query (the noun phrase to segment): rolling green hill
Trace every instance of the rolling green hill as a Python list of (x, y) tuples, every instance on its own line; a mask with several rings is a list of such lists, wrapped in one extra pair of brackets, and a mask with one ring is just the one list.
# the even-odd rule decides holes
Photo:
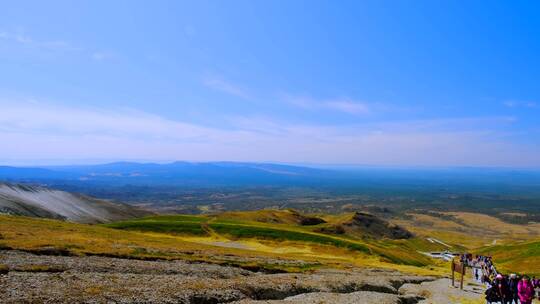
[[(424, 267), (433, 264), (433, 261), (418, 251), (439, 250), (445, 249), (438, 244), (434, 244), (422, 239), (412, 237), (399, 239), (393, 239), (385, 236), (391, 236), (396, 227), (391, 225), (386, 225), (383, 221), (370, 218), (369, 226), (375, 226), (379, 234), (375, 234), (370, 230), (363, 231), (362, 223), (351, 222), (351, 219), (358, 219), (359, 214), (351, 214), (343, 216), (324, 219), (319, 217), (302, 215), (292, 210), (277, 211), (272, 209), (263, 211), (223, 213), (216, 215), (209, 215), (187, 216), (183, 215), (171, 216), (156, 216), (133, 220), (118, 222), (105, 225), (110, 228), (144, 232), (163, 233), (186, 237), (195, 237), (231, 241), (258, 240), (267, 245), (278, 247), (304, 244), (330, 246), (346, 250), (351, 254), (360, 253), (378, 257), (387, 262), (391, 263)], [(336, 231), (335, 227), (346, 226), (345, 230)], [(280, 244), (287, 241), (287, 245)]]
[[(211, 215), (165, 215), (148, 217), (99, 225), (76, 224), (64, 221), (0, 215), (0, 248), (21, 250), (46, 254), (79, 255), (101, 255), (125, 258), (146, 259), (181, 259), (254, 268), (272, 269), (282, 271), (299, 271), (313, 267), (380, 267), (400, 270), (411, 273), (428, 274), (446, 274), (446, 265), (442, 262), (431, 259), (421, 252), (444, 250), (445, 246), (430, 242), (426, 238), (410, 235), (395, 237), (396, 226), (366, 214), (352, 213), (337, 215), (305, 215), (293, 210), (263, 210), (251, 212), (228, 212)], [(334, 229), (343, 226), (343, 231)]]

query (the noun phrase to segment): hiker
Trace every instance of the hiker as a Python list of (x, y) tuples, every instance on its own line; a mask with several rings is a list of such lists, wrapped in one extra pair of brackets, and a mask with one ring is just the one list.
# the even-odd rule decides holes
[(516, 274), (511, 274), (509, 279), (508, 282), (508, 287), (510, 296), (508, 302), (510, 304), (518, 304), (518, 289), (519, 279)]
[(522, 304), (531, 304), (535, 294), (534, 286), (533, 286), (531, 281), (530, 281), (528, 276), (524, 275), (521, 281), (519, 282), (518, 287), (518, 296), (521, 303)]
[(536, 289), (540, 284), (540, 280), (538, 279), (534, 276), (531, 279), (531, 284), (533, 285), (534, 291), (533, 298), (537, 297), (536, 296)]
[(507, 282), (503, 276), (502, 274), (497, 274), (495, 279), (492, 284), (502, 304), (507, 304), (509, 300), (510, 296), (509, 290)]
[(489, 285), (488, 289), (485, 292), (485, 298), (488, 304), (493, 303), (499, 303), (501, 300), (496, 290), (495, 286), (493, 286)]

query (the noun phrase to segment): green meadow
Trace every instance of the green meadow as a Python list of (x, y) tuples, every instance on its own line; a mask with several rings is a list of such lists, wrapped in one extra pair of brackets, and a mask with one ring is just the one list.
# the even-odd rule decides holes
[(171, 234), (179, 236), (210, 237), (217, 237), (232, 240), (258, 240), (270, 242), (276, 246), (280, 246), (279, 242), (286, 242), (296, 244), (307, 244), (329, 246), (344, 249), (348, 251), (377, 256), (391, 263), (416, 266), (420, 267), (429, 265), (433, 262), (424, 255), (418, 252), (420, 249), (427, 250), (438, 250), (442, 248), (423, 240), (414, 238), (409, 240), (390, 240), (386, 239), (378, 240), (350, 235), (335, 235), (313, 232), (318, 228), (330, 225), (327, 223), (309, 226), (287, 223), (274, 223), (256, 222), (248, 217), (240, 219), (223, 218), (205, 215), (195, 216), (185, 216), (157, 216), (135, 220), (119, 222), (105, 225), (110, 228), (143, 232), (149, 232)]

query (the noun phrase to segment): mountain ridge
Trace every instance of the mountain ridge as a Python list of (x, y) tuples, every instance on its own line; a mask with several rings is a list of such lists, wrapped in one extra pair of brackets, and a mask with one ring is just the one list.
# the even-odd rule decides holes
[(262, 162), (232, 162), (228, 161), (198, 162), (177, 161), (169, 163), (114, 162), (106, 164), (87, 165), (51, 166), (25, 167), (0, 166), (0, 180), (16, 182), (34, 182), (57, 185), (64, 183), (109, 186), (139, 185), (150, 186), (203, 187), (273, 186), (299, 186), (350, 189), (361, 187), (369, 189), (411, 190), (415, 191), (426, 186), (435, 189), (448, 189), (452, 191), (469, 192), (528, 193), (539, 194), (540, 178), (540, 171), (496, 168), (488, 170), (477, 170), (470, 168), (361, 168), (344, 170)]
[(36, 185), (19, 184), (0, 182), (0, 213), (25, 216), (58, 219), (82, 223), (102, 223), (119, 220), (123, 220), (152, 214), (151, 212), (145, 211), (129, 205), (93, 198), (85, 195), (67, 192)]

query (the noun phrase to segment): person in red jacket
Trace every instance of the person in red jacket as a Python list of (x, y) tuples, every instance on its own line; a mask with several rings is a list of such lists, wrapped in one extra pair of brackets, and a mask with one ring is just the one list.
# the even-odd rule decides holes
[(531, 281), (529, 280), (528, 276), (524, 275), (521, 281), (519, 282), (518, 287), (518, 296), (520, 300), (521, 304), (531, 304), (535, 294), (535, 290), (533, 285)]

